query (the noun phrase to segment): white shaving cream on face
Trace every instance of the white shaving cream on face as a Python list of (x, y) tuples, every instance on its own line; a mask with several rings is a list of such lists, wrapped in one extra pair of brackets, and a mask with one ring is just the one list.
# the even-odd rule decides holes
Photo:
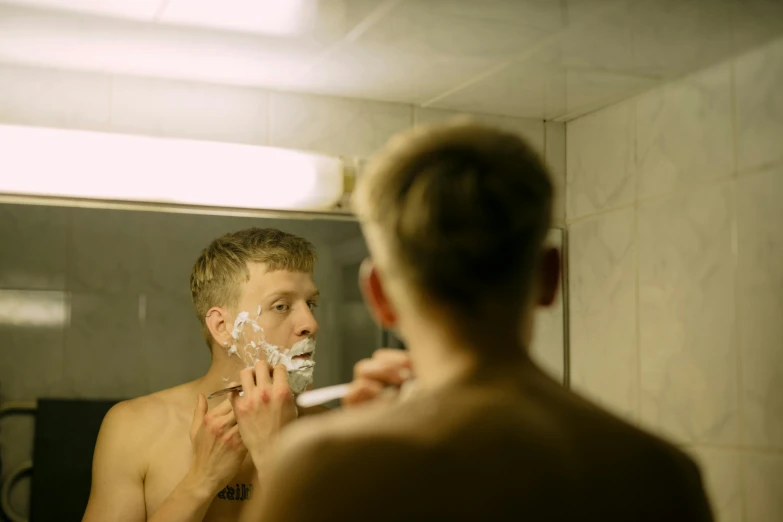
[(315, 362), (311, 359), (295, 359), (297, 355), (314, 354), (316, 345), (314, 339), (308, 338), (301, 340), (288, 349), (269, 344), (265, 339), (263, 328), (258, 325), (257, 320), (261, 313), (261, 308), (259, 305), (256, 317), (251, 319), (250, 314), (244, 310), (237, 316), (231, 335), (235, 341), (228, 350), (229, 356), (235, 355), (240, 358), (246, 367), (251, 368), (260, 360), (264, 360), (272, 366), (283, 364), (288, 371), (289, 386), (296, 395), (300, 393), (313, 382), (313, 373)]

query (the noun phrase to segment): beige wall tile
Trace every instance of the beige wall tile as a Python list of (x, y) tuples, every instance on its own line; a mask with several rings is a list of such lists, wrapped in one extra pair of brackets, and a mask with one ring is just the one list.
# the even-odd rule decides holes
[(734, 215), (731, 183), (724, 183), (700, 191), (641, 205), (638, 212), (639, 316), (641, 375), (641, 417), (645, 424), (681, 441), (735, 444), (739, 442), (739, 418), (737, 408), (737, 355), (732, 230)]
[(635, 197), (635, 183), (633, 175), (633, 120), (633, 102), (624, 102), (567, 123), (567, 136), (566, 217), (569, 221), (601, 211), (615, 208), (632, 203)]
[(636, 321), (634, 209), (626, 209), (605, 214), (573, 224), (569, 230), (569, 280), (571, 383), (575, 389), (629, 419), (636, 418), (638, 396), (637, 376)]

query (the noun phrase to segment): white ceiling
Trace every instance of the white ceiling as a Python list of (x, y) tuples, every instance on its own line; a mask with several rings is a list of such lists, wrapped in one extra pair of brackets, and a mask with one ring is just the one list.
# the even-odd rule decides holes
[(664, 81), (724, 59), (783, 34), (783, 0), (12, 0), (0, 0), (0, 61), (13, 63), (262, 87), (387, 101), (494, 114), (565, 120), (632, 95)]

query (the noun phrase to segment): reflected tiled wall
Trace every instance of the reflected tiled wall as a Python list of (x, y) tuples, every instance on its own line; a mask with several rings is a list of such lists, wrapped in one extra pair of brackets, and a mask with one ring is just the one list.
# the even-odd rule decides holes
[(761, 522), (783, 520), (783, 354), (783, 122), (783, 39), (765, 47), (568, 123), (566, 216), (570, 242), (570, 292), (572, 381), (575, 388), (633, 422), (664, 435), (689, 450), (701, 464), (719, 521)]

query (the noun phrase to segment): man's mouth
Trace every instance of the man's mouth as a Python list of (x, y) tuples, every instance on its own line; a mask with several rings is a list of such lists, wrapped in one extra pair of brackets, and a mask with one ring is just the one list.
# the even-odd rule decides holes
[(306, 360), (310, 360), (312, 357), (312, 352), (307, 353), (301, 354), (300, 354), (293, 357), (293, 359)]

